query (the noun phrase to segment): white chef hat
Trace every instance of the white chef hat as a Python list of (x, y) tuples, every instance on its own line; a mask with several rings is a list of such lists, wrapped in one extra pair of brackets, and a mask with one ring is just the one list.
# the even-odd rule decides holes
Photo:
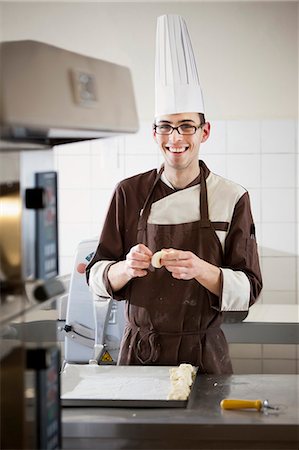
[(204, 103), (197, 70), (196, 63), (190, 38), (186, 24), (183, 18), (178, 15), (164, 15), (159, 17), (157, 21), (156, 44), (155, 79), (155, 116), (186, 112), (193, 112), (204, 113)]

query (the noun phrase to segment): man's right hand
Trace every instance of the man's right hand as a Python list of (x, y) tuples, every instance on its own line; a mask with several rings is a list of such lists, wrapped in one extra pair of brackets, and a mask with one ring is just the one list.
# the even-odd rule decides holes
[(151, 260), (153, 254), (150, 249), (143, 244), (138, 244), (131, 248), (129, 252), (126, 256), (125, 265), (125, 270), (128, 276), (132, 278), (137, 277), (142, 277), (146, 275), (150, 264)]
[(133, 278), (138, 277), (142, 277), (146, 275), (151, 262), (151, 258), (153, 254), (150, 249), (143, 244), (138, 244), (131, 248), (127, 255), (125, 261), (120, 261), (110, 266), (108, 273), (108, 278), (113, 291), (116, 292), (123, 287)]

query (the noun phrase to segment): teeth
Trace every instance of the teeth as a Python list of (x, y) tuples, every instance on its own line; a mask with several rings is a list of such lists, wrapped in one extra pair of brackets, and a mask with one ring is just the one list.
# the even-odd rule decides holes
[(175, 147), (168, 147), (168, 150), (173, 153), (180, 153), (184, 152), (187, 148), (188, 147), (179, 147), (181, 148)]

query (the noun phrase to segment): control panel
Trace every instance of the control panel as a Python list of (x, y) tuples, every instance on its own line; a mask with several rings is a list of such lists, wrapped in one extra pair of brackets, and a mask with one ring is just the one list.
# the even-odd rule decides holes
[(58, 231), (57, 208), (57, 173), (53, 171), (54, 172), (43, 172), (35, 174), (35, 180), (36, 188), (43, 189), (43, 207), (36, 209), (36, 240), (35, 244), (36, 260), (36, 278), (42, 279), (46, 280), (58, 275)]

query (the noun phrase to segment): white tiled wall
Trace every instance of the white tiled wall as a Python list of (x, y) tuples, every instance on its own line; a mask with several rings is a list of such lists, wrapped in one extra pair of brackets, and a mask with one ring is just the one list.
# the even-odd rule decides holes
[[(238, 182), (249, 190), (256, 226), (264, 284), (260, 302), (270, 304), (293, 304), (298, 302), (298, 224), (297, 197), (298, 193), (297, 152), (296, 142), (297, 132), (295, 120), (267, 120), (263, 121), (215, 121), (211, 123), (211, 137), (201, 148), (201, 157), (214, 172)], [(163, 159), (151, 135), (151, 122), (142, 122), (138, 134), (73, 144), (58, 147), (54, 150), (56, 166), (59, 173), (59, 222), (60, 244), (60, 274), (71, 272), (75, 248), (80, 240), (99, 235), (115, 184), (124, 178), (159, 166)], [(249, 372), (284, 370), (294, 371), (292, 360), (289, 364), (282, 358), (276, 360), (268, 357), (260, 346), (257, 354), (251, 355), (252, 348), (247, 355), (245, 346), (242, 351), (242, 359), (236, 355), (233, 358), (235, 370)]]
[(277, 373), (294, 374), (298, 373), (299, 349), (297, 345), (290, 345), (254, 344), (230, 344), (230, 353), (232, 360), (234, 373), (269, 373), (273, 374)]

